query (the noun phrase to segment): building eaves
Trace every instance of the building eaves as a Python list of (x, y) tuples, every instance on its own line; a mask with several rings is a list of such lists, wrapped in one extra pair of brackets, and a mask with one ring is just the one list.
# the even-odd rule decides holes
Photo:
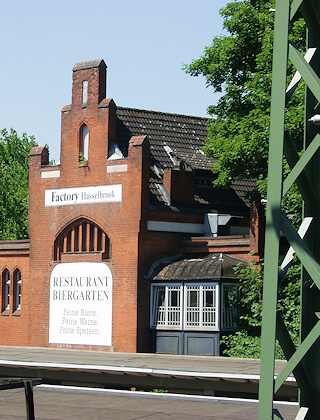
[(0, 250), (5, 250), (3, 251), (10, 250), (29, 250), (30, 246), (30, 240), (28, 239), (24, 240), (16, 240), (0, 241)]
[(192, 258), (180, 258), (177, 260), (164, 265), (153, 277), (152, 279), (158, 281), (195, 281), (204, 280), (211, 281), (209, 280), (217, 281), (222, 279), (229, 280), (236, 280), (237, 278), (234, 269), (240, 263), (246, 264), (243, 260), (223, 253), (218, 254), (210, 254), (204, 257)]
[(106, 67), (105, 63), (103, 59), (99, 59), (97, 60), (93, 60), (84, 62), (76, 63), (73, 68), (73, 71), (83, 70), (87, 69), (96, 68), (102, 65), (105, 67)]

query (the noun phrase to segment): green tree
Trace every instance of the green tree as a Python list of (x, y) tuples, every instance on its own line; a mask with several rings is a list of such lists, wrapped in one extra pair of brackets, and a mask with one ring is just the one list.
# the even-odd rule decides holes
[(24, 133), (20, 138), (12, 128), (9, 133), (6, 129), (0, 130), (0, 163), (1, 167), (0, 176), (0, 240), (23, 239), (28, 237), (28, 183), (29, 153), (31, 148), (37, 145), (33, 137), (29, 137)]
[[(208, 107), (208, 112), (213, 118), (209, 125), (209, 134), (205, 150), (208, 155), (214, 157), (213, 172), (217, 174), (216, 185), (228, 187), (235, 178), (242, 179), (254, 178), (258, 180), (260, 194), (265, 195), (265, 182), (267, 175), (268, 142), (269, 134), (272, 52), (274, 14), (272, 10), (275, 1), (257, 0), (232, 1), (220, 11), (228, 35), (214, 37), (211, 46), (206, 47), (202, 56), (182, 68), (192, 76), (205, 76), (206, 85), (222, 95), (217, 104)], [(294, 94), (287, 109), (287, 124), (286, 128), (299, 151), (302, 147), (304, 114), (303, 109), (304, 86), (302, 82)], [(291, 40), (303, 51), (305, 47), (305, 27), (303, 19), (297, 19), (292, 26)], [(289, 68), (289, 80), (295, 69)]]
[[(229, 187), (234, 179), (256, 179), (259, 194), (252, 199), (266, 196), (270, 112), (271, 96), (274, 8), (274, 0), (237, 0), (229, 2), (220, 12), (227, 35), (214, 37), (211, 46), (205, 47), (203, 55), (182, 67), (190, 76), (201, 76), (205, 77), (207, 87), (212, 88), (214, 92), (221, 92), (221, 96), (217, 104), (208, 107), (208, 113), (213, 117), (209, 124), (207, 144), (204, 149), (207, 154), (215, 159), (213, 171), (216, 175), (215, 186)], [(223, 338), (222, 343), (225, 347), (225, 355), (243, 357), (260, 357), (260, 338), (262, 282), (262, 273), (254, 267), (249, 267), (238, 273), (242, 279), (242, 289), (244, 293), (239, 303), (242, 310), (241, 320), (244, 324), (243, 330)], [(281, 312), (293, 338), (297, 343), (299, 326), (299, 295), (300, 285), (299, 264), (296, 263), (288, 273), (280, 291), (278, 310)], [(302, 150), (304, 123), (304, 85), (301, 81), (286, 109), (286, 130), (294, 143), (298, 151)], [(283, 209), (294, 223), (298, 224), (301, 218), (301, 197), (295, 184), (283, 200)], [(290, 41), (295, 43), (301, 52), (305, 52), (305, 36), (306, 30), (304, 20), (298, 17), (291, 25)], [(291, 65), (288, 70), (288, 84), (296, 70)], [(289, 172), (288, 165), (284, 162), (284, 176)], [(277, 346), (277, 357), (282, 357), (281, 349)]]
[[(239, 323), (243, 329), (233, 334), (227, 335), (222, 337), (221, 342), (224, 354), (231, 357), (260, 358), (261, 344), (262, 301), (263, 287), (263, 268), (253, 263), (245, 266), (239, 264), (236, 269), (236, 273), (240, 280), (240, 296), (237, 304), (239, 311)], [(291, 337), (296, 346), (299, 342), (300, 308), (299, 302), (301, 281), (300, 283), (301, 266), (298, 260), (294, 260), (293, 264), (289, 268), (279, 290), (278, 305), (277, 309), (282, 316)], [(276, 358), (283, 359), (284, 355), (278, 341), (276, 344)]]

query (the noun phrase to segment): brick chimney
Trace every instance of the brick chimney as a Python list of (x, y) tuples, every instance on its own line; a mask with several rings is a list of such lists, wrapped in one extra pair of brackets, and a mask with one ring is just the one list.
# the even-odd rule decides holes
[(79, 107), (83, 108), (95, 106), (96, 107), (102, 100), (106, 98), (106, 71), (107, 67), (104, 61), (102, 60), (94, 60), (75, 64), (73, 71), (72, 101), (72, 107)]
[(194, 199), (195, 187), (195, 176), (194, 172), (190, 171), (183, 171), (175, 169), (164, 169), (163, 182), (170, 195), (170, 204), (173, 205), (188, 204), (193, 203)]

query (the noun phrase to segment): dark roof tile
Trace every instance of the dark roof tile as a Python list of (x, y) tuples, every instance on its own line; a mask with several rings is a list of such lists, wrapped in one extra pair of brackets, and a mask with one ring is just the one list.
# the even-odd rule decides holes
[(204, 144), (207, 136), (207, 125), (208, 119), (199, 117), (195, 117), (134, 109), (117, 107), (117, 130), (119, 138), (121, 144), (126, 142), (131, 135), (140, 135), (144, 134), (148, 135), (152, 155), (154, 159), (164, 166), (171, 167), (175, 166), (163, 146), (169, 146), (173, 155), (181, 159), (185, 159), (187, 163), (192, 162), (191, 168), (196, 169), (210, 169), (212, 160), (203, 157), (199, 151)]
[[(181, 164), (186, 167), (195, 171), (205, 171), (211, 174), (211, 169), (214, 159), (205, 156), (201, 149), (204, 145), (208, 134), (207, 130), (208, 118), (189, 116), (128, 108), (117, 107), (117, 143), (125, 157), (128, 153), (128, 144), (131, 137), (136, 136), (147, 135), (149, 140), (151, 156), (150, 189), (150, 204), (157, 206), (168, 206), (160, 186), (162, 186), (162, 174), (156, 174), (154, 165), (160, 169), (167, 168), (172, 168)], [(249, 205), (247, 194), (255, 189), (256, 185), (255, 181), (247, 180), (238, 180), (233, 182), (231, 188), (226, 190), (211, 188), (207, 189), (201, 188), (196, 188), (195, 205), (205, 210), (232, 211), (246, 211)]]
[(237, 278), (234, 269), (239, 263), (246, 264), (243, 260), (234, 257), (227, 254), (222, 253), (220, 254), (210, 254), (202, 257), (194, 258), (186, 258), (183, 256), (178, 257), (176, 261), (166, 263), (164, 259), (162, 265), (160, 260), (157, 266), (157, 269), (150, 276), (152, 280), (169, 281), (181, 281), (218, 280), (236, 280)]

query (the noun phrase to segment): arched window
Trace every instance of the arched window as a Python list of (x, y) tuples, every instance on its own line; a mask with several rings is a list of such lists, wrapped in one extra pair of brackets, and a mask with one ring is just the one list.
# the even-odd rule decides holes
[(5, 269), (2, 274), (2, 311), (6, 311), (10, 309), (10, 274), (8, 269)]
[(72, 223), (61, 232), (55, 241), (54, 248), (54, 261), (60, 261), (62, 253), (102, 253), (102, 259), (108, 259), (110, 251), (110, 241), (107, 235), (94, 223), (84, 218), (82, 218)]
[(21, 277), (21, 273), (19, 269), (17, 269), (14, 271), (13, 278), (13, 283), (14, 303), (14, 311), (20, 310), (21, 308), (21, 288), (22, 282)]
[(84, 123), (81, 127), (80, 132), (80, 161), (87, 160), (88, 160), (89, 139), (89, 133), (88, 126), (85, 124)]

